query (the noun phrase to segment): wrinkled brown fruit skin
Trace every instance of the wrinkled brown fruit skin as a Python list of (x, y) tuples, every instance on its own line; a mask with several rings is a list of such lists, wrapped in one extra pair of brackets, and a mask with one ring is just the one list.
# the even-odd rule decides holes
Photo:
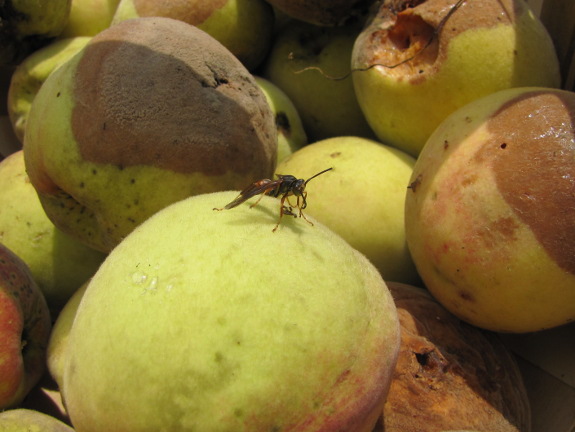
[(383, 412), (383, 418), (375, 432), (411, 432), (465, 429), (488, 430), (492, 432), (529, 432), (531, 428), (531, 412), (522, 377), (513, 356), (495, 334), (480, 330), (461, 321), (444, 308), (424, 289), (398, 283), (387, 282), (396, 304), (401, 326), (401, 345), (398, 363)]
[(358, 16), (362, 16), (368, 7), (377, 0), (266, 0), (279, 10), (291, 17), (311, 24), (322, 26), (331, 26), (342, 25), (352, 20)]
[[(86, 161), (123, 166), (150, 165), (182, 173), (191, 172), (202, 172), (207, 175), (221, 175), (229, 170), (239, 173), (254, 172), (254, 177), (267, 175), (273, 171), (275, 158), (273, 117), (259, 88), (240, 62), (230, 55), (226, 56), (215, 40), (191, 26), (172, 23), (177, 30), (187, 30), (187, 37), (180, 41), (178, 31), (169, 31), (166, 21), (152, 18), (142, 18), (135, 22), (118, 24), (102, 33), (87, 46), (75, 76), (75, 105), (72, 116), (72, 129), (82, 155)], [(155, 38), (163, 36), (165, 41), (156, 42)], [(197, 44), (197, 48), (189, 48), (192, 43)], [(161, 31), (153, 30), (160, 24)]]

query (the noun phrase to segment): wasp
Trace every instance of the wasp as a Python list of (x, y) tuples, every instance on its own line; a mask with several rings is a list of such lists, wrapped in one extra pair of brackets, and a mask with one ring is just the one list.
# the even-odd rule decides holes
[[(277, 223), (272, 231), (276, 231), (284, 214), (296, 217), (301, 217), (313, 226), (313, 223), (306, 218), (302, 210), (307, 207), (307, 203), (306, 199), (307, 195), (305, 188), (308, 182), (314, 178), (334, 168), (328, 168), (314, 175), (306, 180), (297, 178), (292, 175), (286, 175), (276, 174), (277, 179), (273, 180), (269, 179), (264, 179), (256, 181), (241, 191), (237, 197), (223, 208), (213, 208), (218, 211), (234, 208), (254, 196), (261, 195), (256, 202), (250, 205), (250, 208), (256, 206), (264, 195), (275, 197), (281, 197), (280, 204), (280, 215)], [(289, 197), (294, 195), (297, 199), (295, 206), (290, 203)], [(299, 211), (294, 214), (294, 207)], [(283, 204), (287, 201), (287, 205)]]

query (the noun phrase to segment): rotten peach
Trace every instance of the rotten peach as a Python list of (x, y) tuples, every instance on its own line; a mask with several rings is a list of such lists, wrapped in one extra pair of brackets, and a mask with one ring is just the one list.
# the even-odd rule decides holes
[(420, 275), (430, 291), (446, 308), (468, 322), (487, 329), (505, 332), (528, 332), (562, 325), (575, 319), (575, 115), (575, 92), (541, 88), (519, 88), (501, 91), (468, 104), (447, 118), (431, 136), (415, 165), (406, 199), (406, 234), (408, 246)]
[(352, 75), (358, 101), (369, 124), (381, 141), (417, 156), (429, 136), (444, 118), (458, 108), (478, 98), (506, 88), (528, 86), (558, 87), (560, 83), (558, 60), (551, 39), (543, 25), (523, 0), (479, 0), (459, 2), (455, 0), (386, 0), (357, 39), (353, 50), (352, 67), (359, 70)]
[(253, 77), (236, 57), (208, 34), (184, 22), (168, 18), (154, 17), (123, 21), (99, 33), (74, 57), (49, 76), (37, 95), (30, 111), (25, 136), (25, 158), (28, 174), (49, 217), (56, 226), (96, 249), (107, 252), (139, 224), (161, 208), (191, 195), (223, 190), (240, 189), (256, 179), (272, 176), (276, 161), (277, 135), (274, 117), (264, 95)]

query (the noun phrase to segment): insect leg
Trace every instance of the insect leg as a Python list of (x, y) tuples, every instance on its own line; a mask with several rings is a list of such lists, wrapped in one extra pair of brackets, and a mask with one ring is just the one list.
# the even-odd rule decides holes
[(301, 196), (302, 200), (303, 201), (301, 207), (300, 204), (300, 197), (298, 196), (297, 200), (297, 204), (299, 211), (299, 216), (303, 218), (308, 223), (313, 226), (314, 224), (305, 217), (305, 215), (302, 210), (307, 207), (306, 198), (307, 193), (304, 192)]
[(261, 194), (256, 201), (249, 206), (251, 208), (252, 208), (258, 204), (264, 195), (262, 194)]
[(299, 215), (293, 212), (293, 207), (291, 206), (285, 206), (285, 205), (283, 206), (284, 214), (292, 216), (297, 218), (298, 216)]
[[(280, 203), (280, 215), (277, 223), (273, 229), (272, 228), (272, 232), (275, 232), (279, 226), (280, 223), (283, 215), (285, 211), (285, 209), (289, 209), (284, 204), (284, 202), (288, 197), (287, 193), (282, 196)], [(290, 208), (288, 214), (293, 214)], [(288, 203), (289, 205), (289, 201), (288, 199)]]

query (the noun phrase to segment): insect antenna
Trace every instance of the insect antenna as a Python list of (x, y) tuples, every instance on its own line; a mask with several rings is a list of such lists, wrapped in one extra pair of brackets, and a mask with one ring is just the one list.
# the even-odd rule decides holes
[(324, 170), (314, 175), (305, 181), (304, 185), (308, 185), (306, 184), (312, 179), (324, 173), (333, 169), (333, 167), (331, 167), (329, 168)]

